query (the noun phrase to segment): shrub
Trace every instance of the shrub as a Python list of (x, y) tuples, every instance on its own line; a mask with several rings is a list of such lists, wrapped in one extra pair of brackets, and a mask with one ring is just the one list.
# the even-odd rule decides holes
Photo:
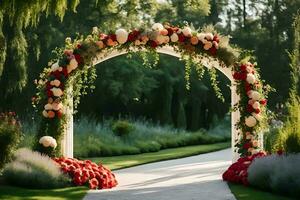
[(21, 135), (20, 125), (18, 121), (16, 120), (15, 113), (11, 112), (7, 112), (9, 113), (1, 113), (0, 116), (0, 170), (2, 169), (5, 164), (11, 160), (14, 152), (21, 138), (22, 133)]
[(133, 131), (134, 127), (132, 124), (125, 120), (119, 120), (115, 122), (112, 126), (112, 130), (116, 135), (121, 137), (126, 136), (132, 131)]
[(293, 196), (300, 197), (300, 171), (298, 167), (300, 164), (300, 154), (292, 154), (290, 155), (272, 155), (260, 158), (255, 159), (253, 163), (250, 166), (248, 170), (248, 180), (250, 184), (259, 188), (266, 190), (272, 190), (270, 191)]
[(277, 143), (279, 138), (279, 134), (280, 128), (276, 127), (272, 127), (268, 132), (264, 133), (264, 150), (270, 153), (273, 153), (277, 151), (278, 149), (278, 145)]
[(58, 188), (70, 185), (70, 179), (60, 171), (60, 169), (56, 163), (49, 157), (41, 154), (37, 152), (34, 152), (28, 149), (23, 148), (18, 150), (15, 154), (15, 160), (7, 164), (4, 169), (3, 174), (5, 181), (12, 185), (17, 186), (40, 189), (47, 188)]

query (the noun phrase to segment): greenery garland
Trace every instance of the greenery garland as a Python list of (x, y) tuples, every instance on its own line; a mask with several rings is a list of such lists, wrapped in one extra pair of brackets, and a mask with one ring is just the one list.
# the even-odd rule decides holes
[[(185, 77), (187, 81), (187, 89), (189, 89), (189, 79), (191, 71), (191, 67), (195, 67), (201, 79), (204, 73), (203, 66), (207, 67), (210, 74), (213, 87), (218, 97), (223, 98), (219, 89), (216, 75), (216, 71), (214, 67), (216, 63), (222, 67), (232, 67), (238, 60), (238, 50), (230, 47), (228, 37), (221, 35), (214, 30), (212, 26), (205, 27), (199, 31), (186, 25), (183, 27), (172, 26), (168, 24), (163, 25), (155, 22), (151, 30), (139, 30), (135, 29), (128, 32), (123, 29), (118, 29), (115, 33), (105, 34), (100, 32), (97, 27), (93, 28), (92, 34), (85, 37), (79, 35), (76, 39), (66, 38), (66, 46), (61, 49), (55, 49), (56, 59), (49, 62), (49, 66), (44, 69), (37, 84), (38, 91), (36, 95), (33, 99), (33, 104), (36, 109), (42, 116), (38, 133), (35, 148), (36, 149), (51, 156), (56, 156), (60, 155), (60, 143), (67, 124), (66, 111), (71, 107), (69, 99), (73, 98), (74, 109), (79, 104), (81, 96), (87, 93), (87, 89), (94, 89), (93, 82), (96, 77), (95, 68), (92, 67), (94, 59), (100, 59), (105, 57), (114, 51), (125, 51), (131, 54), (139, 51), (144, 61), (144, 65), (151, 68), (157, 64), (158, 60), (158, 56), (157, 49), (164, 46), (169, 46), (173, 47), (175, 51), (179, 53), (186, 62), (186, 72)], [(243, 125), (247, 116), (245, 110), (245, 105), (248, 100), (245, 93), (242, 89), (246, 83), (237, 80), (238, 92), (242, 97), (240, 102), (235, 109), (239, 109), (242, 114), (241, 119), (237, 126), (243, 133), (250, 130)], [(253, 152), (245, 150), (244, 140), (241, 140), (237, 145), (240, 155), (248, 155), (244, 151)], [(145, 52), (152, 52), (151, 60)], [(238, 65), (235, 65), (234, 70), (238, 71)], [(251, 128), (252, 134), (257, 129)], [(256, 75), (257, 81), (260, 76)], [(264, 108), (261, 112), (265, 112)]]

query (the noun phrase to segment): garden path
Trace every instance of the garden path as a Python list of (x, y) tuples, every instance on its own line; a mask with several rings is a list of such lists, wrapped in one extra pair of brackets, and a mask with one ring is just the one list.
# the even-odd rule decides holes
[(185, 158), (148, 164), (115, 171), (114, 172), (118, 180), (119, 184), (116, 188), (108, 190), (90, 190), (83, 200), (235, 200), (235, 198), (228, 187), (226, 183), (222, 181), (222, 174), (231, 163), (231, 150), (229, 149), (219, 151)]

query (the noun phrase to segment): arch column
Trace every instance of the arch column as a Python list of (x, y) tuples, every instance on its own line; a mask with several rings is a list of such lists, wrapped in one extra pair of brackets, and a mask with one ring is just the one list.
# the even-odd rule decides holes
[(73, 158), (73, 116), (73, 89), (71, 85), (66, 92), (67, 92), (67, 105), (65, 109), (66, 123), (64, 130), (63, 137), (61, 143), (61, 152), (62, 156), (70, 158)]

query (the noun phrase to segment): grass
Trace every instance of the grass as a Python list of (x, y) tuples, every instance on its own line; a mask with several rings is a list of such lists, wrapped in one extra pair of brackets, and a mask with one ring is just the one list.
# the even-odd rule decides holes
[(228, 183), (232, 193), (233, 193), (237, 200), (295, 200), (295, 199), (287, 197), (282, 196), (268, 192), (259, 190), (251, 187), (244, 187), (246, 186), (236, 184)]
[(183, 147), (167, 149), (152, 153), (146, 153), (135, 155), (114, 156), (112, 157), (102, 157), (88, 158), (91, 160), (98, 163), (99, 162), (113, 170), (130, 167), (148, 163), (179, 158), (206, 153), (223, 149), (230, 147), (230, 143), (228, 142), (224, 142), (226, 143), (220, 143), (204, 145), (199, 145)]
[(3, 200), (71, 200), (69, 199), (76, 200), (81, 200), (85, 195), (89, 188), (85, 187), (69, 187), (60, 189), (42, 190), (37, 190), (20, 188), (16, 187), (6, 186), (0, 186), (0, 199)]

